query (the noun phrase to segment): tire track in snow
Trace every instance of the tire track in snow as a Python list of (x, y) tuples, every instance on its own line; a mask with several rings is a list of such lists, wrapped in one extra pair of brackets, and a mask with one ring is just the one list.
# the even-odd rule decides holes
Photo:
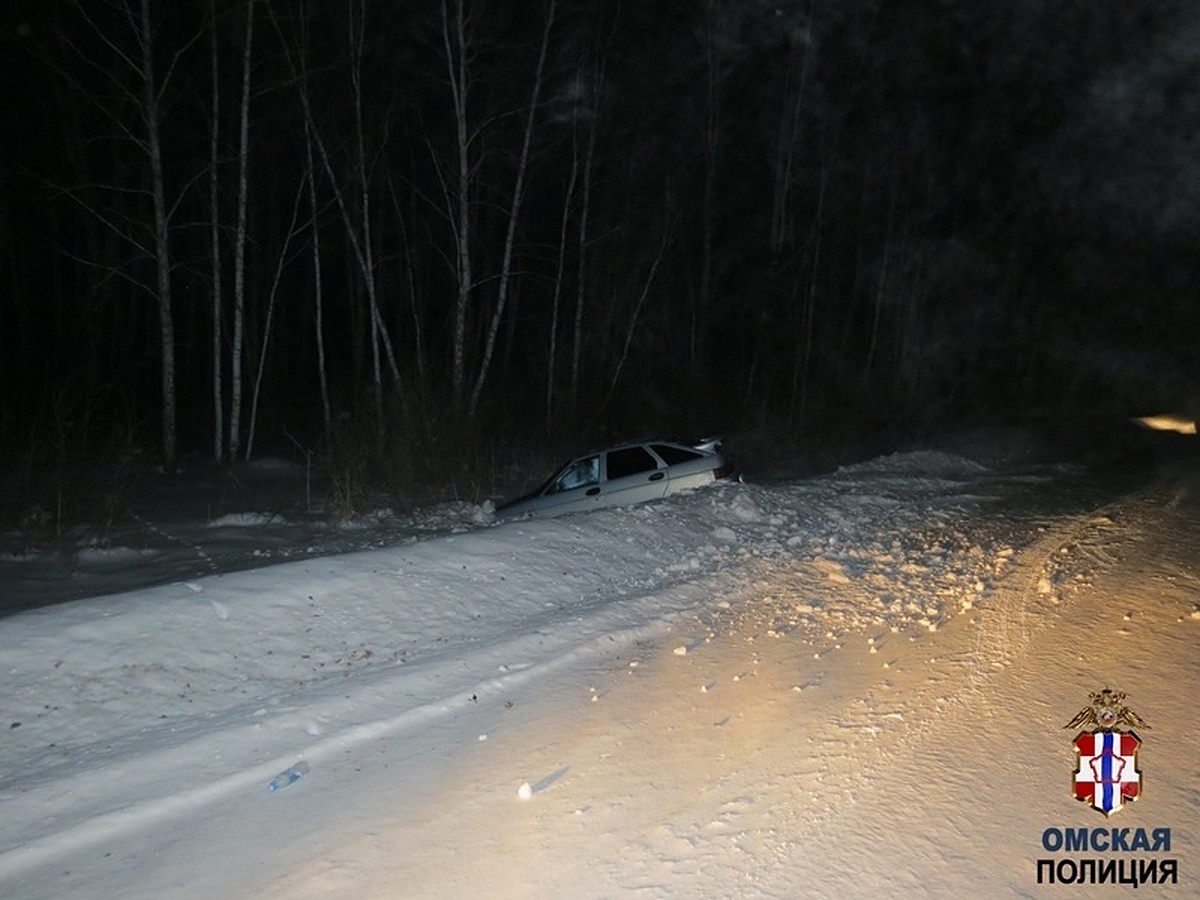
[[(1006, 667), (989, 671), (974, 684), (945, 682), (952, 690), (934, 712), (920, 700), (930, 693), (919, 689), (904, 731), (888, 742), (886, 759), (865, 762), (862, 775), (869, 789), (867, 802), (822, 818), (795, 843), (798, 853), (814, 854), (821, 861), (792, 882), (795, 897), (871, 897), (891, 894), (954, 898), (971, 894), (970, 884), (984, 881), (994, 886), (996, 895), (1034, 896), (1054, 889), (1033, 888), (1033, 861), (1041, 829), (1073, 812), (1065, 775), (1046, 777), (1046, 772), (1070, 771), (1069, 737), (1061, 725), (1082, 700), (1081, 689), (1097, 689), (1096, 674), (1116, 669), (1133, 678), (1118, 678), (1122, 686), (1137, 683), (1155, 668), (1150, 660), (1123, 658), (1120, 650), (1123, 603), (1111, 601), (1136, 591), (1121, 590), (1157, 555), (1150, 548), (1179, 523), (1164, 524), (1160, 497), (1135, 496), (1104, 506), (1104, 516), (1084, 515), (1017, 555), (1014, 566), (1025, 560), (1034, 571), (1014, 573), (1014, 584), (1029, 585), (1040, 568), (1108, 561), (1093, 572), (1099, 590), (1092, 591), (1092, 578), (1073, 584), (1072, 597), (1056, 606), (1023, 610), (1032, 618), (1025, 643), (1010, 645)], [(912, 858), (893, 871), (886, 887), (864, 882), (852, 866), (874, 845), (905, 846)], [(1171, 816), (1171, 802), (1186, 808), (1187, 798), (1177, 796), (1159, 801), (1151, 820), (1133, 818), (1132, 824), (1188, 822), (1195, 807)], [(1172, 629), (1168, 622), (1189, 620), (1184, 610), (1164, 609), (1154, 591), (1146, 602), (1151, 618), (1141, 627)], [(1160, 752), (1175, 751), (1181, 760), (1155, 759), (1160, 780), (1194, 767), (1185, 750), (1163, 747)], [(1164, 653), (1186, 654), (1187, 634), (1172, 634), (1173, 641), (1156, 641)], [(918, 806), (931, 800), (948, 820), (937, 825)], [(1080, 540), (1055, 547), (1049, 538), (1073, 534)], [(936, 641), (955, 635), (949, 627)], [(878, 704), (878, 691), (867, 705)]]
[[(793, 671), (800, 687), (794, 710), (800, 726), (790, 747), (758, 747), (699, 800), (693, 813), (663, 825), (646, 840), (637, 864), (626, 877), (614, 873), (621, 886), (654, 891), (682, 876), (702, 882), (728, 854), (704, 852), (707, 844), (717, 840), (737, 842), (742, 853), (756, 864), (784, 868), (806, 858), (811, 843), (832, 830), (898, 766), (916, 771), (925, 740), (949, 718), (976, 715), (988, 677), (1020, 661), (1037, 632), (1046, 625), (1041, 613), (1063, 614), (1070, 597), (1048, 597), (1044, 586), (1075, 566), (1110, 565), (1116, 558), (1109, 549), (1135, 526), (1130, 500), (1121, 500), (1053, 522), (1034, 542), (1004, 555), (1003, 571), (994, 580), (983, 567), (976, 574), (994, 585), (984, 600), (941, 625), (934, 636), (918, 636), (886, 650), (890, 668), (880, 668), (880, 655), (861, 645), (838, 646), (836, 668), (843, 684), (820, 676), (820, 635), (778, 631), (778, 609), (756, 608), (754, 589), (732, 605), (742, 615), (724, 623), (726, 636), (742, 631), (773, 638), (756, 642), (756, 669)], [(1064, 595), (1080, 585), (1069, 580), (1055, 590)], [(1029, 525), (1019, 519), (1005, 526), (1020, 533)], [(1129, 524), (1117, 526), (1110, 514), (1117, 509)], [(892, 682), (903, 683), (909, 690), (899, 697)], [(979, 565), (990, 566), (993, 559), (984, 555)]]
[[(25, 836), (20, 845), (0, 853), (0, 881), (19, 877), (89, 847), (138, 833), (165, 821), (192, 815), (219, 802), (262, 792), (273, 775), (303, 759), (315, 770), (347, 751), (421, 726), (467, 708), (484, 697), (501, 697), (523, 685), (548, 678), (587, 659), (611, 653), (613, 647), (654, 638), (669, 626), (661, 615), (637, 617), (635, 604), (603, 607), (583, 631), (591, 637), (578, 642), (576, 633), (560, 636), (558, 649), (539, 662), (511, 670), (505, 663), (529, 656), (529, 636), (496, 645), (472, 658), (477, 664), (464, 674), (460, 660), (445, 660), (418, 673), (425, 684), (440, 682), (443, 692), (393, 714), (394, 697), (410, 694), (404, 683), (415, 675), (410, 669), (395, 670), (384, 677), (362, 679), (351, 698), (343, 684), (322, 700), (254, 722), (220, 728), (167, 749), (134, 756), (55, 782), (53, 795), (38, 791), (8, 797), (5, 804), (6, 825)], [(224, 756), (240, 759), (269, 759), (210, 776), (192, 771), (188, 780), (180, 777), (194, 760)], [(338, 727), (297, 749), (294, 735), (305, 732), (313, 721), (336, 721), (347, 706), (367, 721)], [(103, 790), (104, 783), (142, 783), (142, 798), (112, 797)], [(478, 679), (487, 670), (505, 673)], [(653, 608), (661, 610), (662, 598), (656, 596)], [(679, 603), (692, 602), (683, 594)]]
[[(1108, 548), (1136, 535), (1154, 502), (1138, 496), (1118, 500), (1051, 524), (1034, 542), (1007, 555), (1004, 574), (974, 609), (953, 619), (928, 642), (910, 644), (912, 659), (900, 662), (895, 668), (927, 663), (923, 679), (915, 685), (906, 679), (906, 696), (897, 699), (886, 679), (871, 686), (862, 698), (848, 706), (823, 713), (841, 724), (824, 730), (826, 745), (839, 739), (844, 743), (831, 758), (844, 764), (824, 776), (833, 783), (861, 784), (864, 797), (875, 794), (877, 784), (887, 784), (896, 771), (920, 771), (936, 734), (954, 730), (949, 723), (971, 722), (986, 706), (992, 680), (1024, 662), (1037, 635), (1067, 613), (1077, 591), (1086, 587), (1086, 581), (1063, 580), (1049, 592), (1045, 585), (1060, 582), (1059, 575), (1080, 566), (1111, 565), (1120, 560)], [(803, 814), (788, 812), (786, 829), (797, 855), (849, 824), (857, 799), (854, 788), (846, 788), (833, 802), (817, 803)], [(858, 714), (890, 707), (900, 707), (901, 715), (877, 729), (846, 729)], [(904, 831), (902, 814), (877, 828), (881, 842), (891, 840)], [(844, 872), (845, 881), (854, 884), (854, 872)], [(856, 817), (853, 829), (867, 827)]]
[(1022, 656), (1036, 633), (1050, 624), (1057, 615), (1066, 613), (1078, 591), (1086, 588), (1094, 570), (1115, 566), (1120, 560), (1112, 550), (1142, 531), (1153, 510), (1160, 506), (1160, 501), (1153, 493), (1139, 492), (1045, 526), (1044, 532), (1030, 545), (1018, 551), (1008, 567), (1009, 572), (979, 609), (979, 625), (973, 630), (972, 656), (981, 664), (971, 670), (971, 688), (978, 688), (991, 671), (1006, 668)]

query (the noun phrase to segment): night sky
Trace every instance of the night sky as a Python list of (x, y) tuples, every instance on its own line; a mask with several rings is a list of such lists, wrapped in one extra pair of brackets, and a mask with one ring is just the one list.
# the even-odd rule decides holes
[(373, 431), (386, 440), (438, 428), (502, 435), (570, 436), (763, 426), (784, 434), (918, 431), (969, 420), (1151, 413), (1200, 407), (1200, 297), (1200, 4), (1178, 0), (1015, 0), (1011, 3), (526, 0), (197, 0), (35, 0), (5, 3), (0, 24), (0, 254), (0, 410), (8, 453), (69, 439), (100, 449), (130, 434), (162, 453), (224, 455)]

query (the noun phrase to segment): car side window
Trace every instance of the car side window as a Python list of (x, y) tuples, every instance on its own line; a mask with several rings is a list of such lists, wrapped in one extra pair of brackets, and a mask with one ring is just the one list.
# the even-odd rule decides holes
[(555, 493), (591, 485), (597, 484), (599, 480), (599, 456), (593, 456), (578, 460), (568, 466), (550, 487), (549, 493)]
[(652, 455), (643, 447), (637, 446), (612, 451), (607, 454), (607, 472), (606, 477), (610, 480), (652, 471), (658, 468), (658, 464)]
[(662, 458), (669, 465), (674, 465), (692, 460), (701, 458), (703, 454), (671, 445), (657, 444), (652, 444), (652, 448), (656, 454)]

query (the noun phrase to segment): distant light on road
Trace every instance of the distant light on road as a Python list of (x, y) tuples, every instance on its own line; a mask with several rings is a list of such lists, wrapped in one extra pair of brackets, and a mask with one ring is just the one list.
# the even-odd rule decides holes
[(1160, 431), (1172, 431), (1182, 434), (1196, 435), (1197, 431), (1195, 419), (1172, 414), (1161, 414), (1152, 416), (1135, 418), (1134, 421), (1147, 428)]

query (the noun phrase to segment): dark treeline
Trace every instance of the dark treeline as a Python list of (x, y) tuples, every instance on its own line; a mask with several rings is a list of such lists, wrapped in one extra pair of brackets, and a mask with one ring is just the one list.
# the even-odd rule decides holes
[(1177, 403), (1194, 376), (1200, 50), (1188, 4), (1090, 0), (954, 3), (566, 0), (33, 0), (8, 5), (0, 51), (5, 90), (0, 198), (0, 395), (10, 436), (90, 421), (160, 444), (169, 462), (183, 450), (236, 459), (291, 439), (311, 445), (349, 428), (402, 437), (444, 426), (540, 435), (770, 425), (806, 433), (849, 421), (881, 427), (998, 410), (1047, 413), (1092, 404), (1112, 410)]

